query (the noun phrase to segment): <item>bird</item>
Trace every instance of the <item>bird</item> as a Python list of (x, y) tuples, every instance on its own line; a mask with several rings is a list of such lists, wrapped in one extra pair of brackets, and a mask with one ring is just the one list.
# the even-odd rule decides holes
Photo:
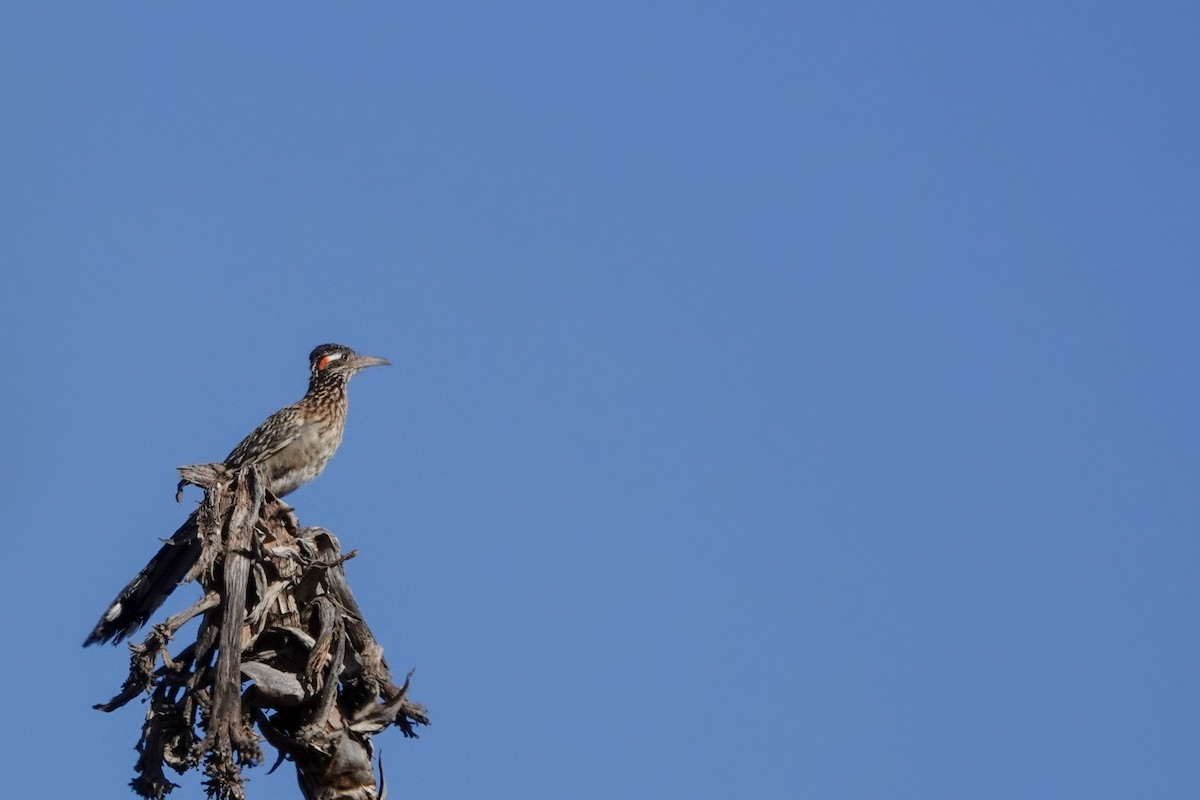
[[(341, 344), (321, 344), (309, 354), (310, 377), (307, 391), (301, 399), (269, 416), (230, 452), (223, 463), (230, 472), (256, 465), (266, 478), (267, 489), (277, 497), (286, 496), (319, 475), (342, 443), (348, 404), (347, 385), (352, 376), (366, 368), (391, 364), (387, 359), (362, 355)], [(144, 625), (196, 563), (202, 551), (193, 513), (134, 579), (116, 597), (84, 642), (84, 646), (105, 642), (118, 643)]]

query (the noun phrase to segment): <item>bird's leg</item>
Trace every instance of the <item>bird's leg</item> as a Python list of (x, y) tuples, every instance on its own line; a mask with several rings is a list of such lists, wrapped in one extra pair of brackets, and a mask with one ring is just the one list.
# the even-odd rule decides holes
[(294, 527), (299, 527), (294, 515), (294, 507), (282, 500), (282, 497), (276, 495), (268, 488), (266, 491), (266, 495), (269, 501), (277, 505), (278, 512), (291, 518)]

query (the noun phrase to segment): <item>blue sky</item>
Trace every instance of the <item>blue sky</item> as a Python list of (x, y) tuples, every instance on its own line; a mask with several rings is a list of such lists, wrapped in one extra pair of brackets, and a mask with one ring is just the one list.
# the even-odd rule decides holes
[[(1200, 791), (1196, 396), (1200, 107), (1194, 102), (1200, 15), (1187, 3), (569, 3), (63, 7), (15, 1), (0, 11), (0, 79), (6, 146), (0, 154), (6, 407), (0, 521), (9, 538), (2, 601), (10, 651), (0, 660), (6, 785), (13, 796), (128, 797), (142, 708), (104, 715), (89, 708), (117, 691), (128, 660), (123, 649), (78, 647), (102, 608), (188, 512), (174, 503), (175, 465), (219, 459), (269, 412), (301, 396), (310, 348), (334, 340), (395, 362), (355, 378), (346, 443), (323, 476), (291, 497), (303, 522), (328, 527), (359, 554), (348, 576), (395, 670), (416, 669), (413, 691), (435, 720), (417, 742), (391, 731), (378, 738), (397, 797), (470, 798), (1192, 798)], [(298, 796), (288, 767), (250, 773), (255, 800)]]

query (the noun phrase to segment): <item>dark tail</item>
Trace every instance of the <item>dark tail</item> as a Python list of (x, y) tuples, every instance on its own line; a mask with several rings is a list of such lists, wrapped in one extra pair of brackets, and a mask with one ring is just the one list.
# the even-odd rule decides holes
[(121, 591), (84, 642), (84, 646), (105, 642), (118, 643), (144, 625), (183, 579), (199, 558), (202, 547), (197, 535), (196, 513), (194, 512), (132, 581)]

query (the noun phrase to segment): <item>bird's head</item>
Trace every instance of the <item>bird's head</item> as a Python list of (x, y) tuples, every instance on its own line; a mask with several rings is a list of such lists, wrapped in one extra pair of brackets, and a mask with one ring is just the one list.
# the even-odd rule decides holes
[(336, 344), (322, 344), (315, 348), (309, 356), (311, 374), (313, 381), (333, 379), (347, 380), (354, 374), (368, 367), (380, 365), (390, 365), (389, 361), (382, 358), (360, 355), (348, 347)]

